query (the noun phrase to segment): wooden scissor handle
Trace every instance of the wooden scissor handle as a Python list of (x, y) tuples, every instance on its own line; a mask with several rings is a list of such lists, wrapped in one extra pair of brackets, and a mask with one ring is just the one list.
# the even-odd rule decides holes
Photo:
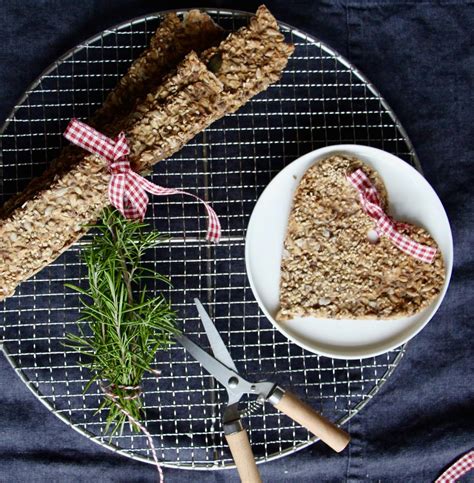
[(329, 421), (307, 404), (301, 400), (294, 394), (277, 387), (272, 395), (268, 399), (276, 408), (303, 426), (337, 452), (341, 452), (348, 444), (350, 440), (349, 434)]
[(225, 436), (234, 460), (242, 483), (262, 483), (261, 479), (250, 444), (247, 432), (239, 420), (225, 426)]

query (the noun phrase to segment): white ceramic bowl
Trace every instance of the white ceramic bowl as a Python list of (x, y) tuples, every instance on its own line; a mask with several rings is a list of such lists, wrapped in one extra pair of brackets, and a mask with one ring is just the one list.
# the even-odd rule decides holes
[[(312, 352), (334, 358), (355, 359), (379, 355), (403, 344), (420, 332), (433, 316), (444, 298), (450, 279), (453, 261), (453, 247), (451, 230), (446, 213), (436, 193), (420, 173), (401, 159), (382, 150), (360, 145), (337, 145), (316, 150), (300, 157), (280, 172), (270, 183), (260, 197), (251, 216), (246, 237), (246, 262), (247, 272), (253, 292), (263, 312), (278, 330), (295, 343)], [(342, 320), (303, 318), (287, 322), (279, 322), (274, 319), (279, 307), (280, 265), (284, 240), (294, 192), (307, 169), (322, 159), (337, 152), (357, 157), (377, 171), (384, 181), (388, 192), (391, 211), (395, 218), (411, 222), (427, 229), (437, 242), (444, 258), (446, 270), (445, 283), (438, 297), (425, 309), (414, 316), (393, 320)]]

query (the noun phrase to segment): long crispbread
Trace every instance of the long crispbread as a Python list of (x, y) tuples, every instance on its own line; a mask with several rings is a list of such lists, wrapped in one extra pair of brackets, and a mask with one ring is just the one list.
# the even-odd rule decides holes
[(182, 21), (175, 12), (167, 14), (150, 40), (150, 45), (133, 63), (114, 89), (109, 93), (102, 106), (93, 116), (91, 124), (95, 127), (101, 128), (127, 116), (136, 106), (137, 100), (142, 99), (159, 85), (165, 75), (172, 71), (187, 54), (192, 51), (199, 53), (219, 43), (224, 35), (223, 31), (207, 14), (197, 10), (192, 10), (185, 14)]
[[(147, 171), (157, 162), (168, 157), (177, 151), (193, 137), (217, 119), (234, 110), (278, 79), (294, 47), (284, 44), (275, 20), (265, 7), (261, 7), (247, 28), (240, 29), (221, 44), (218, 51), (205, 51), (200, 60), (195, 52), (190, 54), (177, 66), (176, 72), (167, 76), (161, 86), (154, 90), (125, 117), (107, 125), (102, 131), (111, 136), (124, 129), (131, 149), (130, 159), (135, 169), (140, 172)], [(11, 295), (17, 285), (53, 261), (69, 246), (81, 237), (107, 204), (107, 187), (109, 180), (106, 161), (96, 156), (87, 155), (64, 171), (47, 180), (35, 194), (26, 198), (0, 222), (0, 299)], [(240, 66), (237, 73), (230, 57), (235, 54)], [(257, 50), (254, 44), (260, 40), (262, 48)], [(216, 67), (216, 53), (222, 60)]]
[[(280, 31), (276, 20), (265, 6), (260, 6), (248, 25), (231, 34), (216, 47), (212, 47), (201, 54), (200, 58), (223, 85), (220, 108), (212, 114), (202, 118), (200, 123), (187, 130), (196, 134), (221, 117), (236, 110), (280, 78), (281, 74), (294, 50), (294, 46), (286, 43), (283, 35)], [(140, 141), (131, 143), (131, 150), (136, 154), (141, 153), (147, 147), (147, 152), (139, 156), (141, 164), (135, 169), (148, 171), (157, 161), (165, 159), (177, 151), (194, 136), (182, 136), (183, 126), (173, 121), (169, 126), (162, 126), (161, 131), (153, 129), (153, 145), (150, 149)], [(156, 103), (166, 102), (166, 92), (162, 92)], [(150, 115), (150, 126), (158, 114), (154, 113)]]
[[(11, 295), (18, 283), (30, 277), (57, 258), (60, 254), (83, 235), (98, 217), (102, 209), (108, 205), (107, 189), (110, 177), (105, 159), (94, 155), (87, 155), (65, 173), (55, 178), (53, 182), (19, 207), (7, 218), (0, 221), (0, 299)], [(139, 157), (146, 155), (153, 145), (149, 137), (150, 119), (156, 117), (160, 119), (159, 131), (169, 125), (168, 119), (188, 127), (180, 132), (185, 139), (195, 135), (192, 126), (201, 126), (203, 116), (213, 116), (223, 108), (219, 95), (223, 85), (205, 67), (195, 54), (191, 52), (179, 66), (176, 74), (169, 77), (157, 91), (139, 106), (138, 110), (142, 115), (138, 119), (135, 114), (128, 117), (124, 127), (131, 145), (138, 143), (146, 147), (139, 153), (131, 153), (130, 160), (138, 165), (142, 164)], [(164, 90), (168, 92), (166, 105), (156, 107), (156, 100)]]
[[(364, 212), (357, 192), (345, 177), (357, 169), (362, 169), (377, 189), (384, 211), (388, 211), (388, 197), (383, 181), (376, 172), (359, 160), (344, 155), (335, 155), (321, 161), (306, 172), (295, 193), (285, 241), (281, 266), (280, 295), (280, 309), (276, 318), (282, 322), (303, 317), (342, 319), (383, 319), (398, 318), (412, 315), (429, 305), (440, 292), (444, 281), (444, 265), (442, 256), (439, 250), (432, 264), (422, 262), (401, 251), (386, 236), (374, 241), (369, 234), (375, 227), (374, 220)], [(436, 246), (436, 242), (423, 228), (405, 224), (402, 233), (425, 245)]]
[(203, 53), (201, 58), (224, 85), (223, 99), (227, 106), (226, 113), (234, 112), (254, 96), (267, 88), (271, 84), (279, 80), (283, 69), (287, 66), (289, 56), (294, 52), (294, 46), (285, 42), (284, 36), (279, 29), (277, 21), (267, 8), (261, 5), (247, 27), (243, 27), (230, 35), (216, 47), (212, 47)]
[[(108, 94), (103, 104), (88, 122), (91, 125), (108, 135), (113, 135), (117, 132), (116, 125), (119, 121), (123, 126), (125, 117), (131, 113), (139, 101), (159, 86), (166, 74), (170, 73), (185, 56), (193, 50), (199, 52), (219, 43), (223, 36), (223, 30), (205, 13), (198, 10), (191, 10), (181, 19), (174, 13), (167, 14), (151, 38), (149, 47), (135, 60), (113, 90)], [(84, 156), (84, 151), (76, 146), (69, 145), (64, 148), (59, 155), (41, 175), (33, 179), (23, 191), (12, 197), (0, 208), (0, 218), (6, 218), (15, 208), (20, 206), (34, 195), (38, 191), (49, 185), (54, 177), (60, 176), (76, 164), (81, 161)]]

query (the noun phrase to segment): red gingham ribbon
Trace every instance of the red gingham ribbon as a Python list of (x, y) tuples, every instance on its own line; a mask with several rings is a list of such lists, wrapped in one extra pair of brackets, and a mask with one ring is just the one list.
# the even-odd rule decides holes
[(124, 132), (120, 133), (114, 141), (86, 124), (81, 122), (76, 119), (72, 119), (66, 129), (64, 135), (69, 141), (94, 154), (104, 157), (109, 163), (108, 167), (111, 174), (108, 190), (108, 194), (111, 204), (121, 212), (126, 218), (143, 220), (149, 200), (146, 192), (161, 196), (180, 194), (190, 196), (203, 203), (206, 209), (209, 221), (208, 223), (207, 240), (219, 243), (221, 232), (221, 227), (217, 215), (210, 205), (196, 195), (180, 190), (159, 186), (147, 180), (132, 170), (128, 159), (129, 149)]
[(437, 252), (436, 248), (421, 244), (408, 237), (401, 234), (398, 230), (403, 228), (406, 224), (397, 222), (384, 212), (376, 189), (362, 170), (359, 169), (347, 176), (348, 181), (358, 190), (362, 206), (365, 212), (376, 221), (376, 231), (379, 236), (386, 235), (392, 242), (396, 246), (401, 250), (411, 256), (425, 263), (432, 263)]
[(471, 450), (459, 459), (442, 474), (434, 483), (455, 483), (460, 478), (474, 468), (474, 450)]

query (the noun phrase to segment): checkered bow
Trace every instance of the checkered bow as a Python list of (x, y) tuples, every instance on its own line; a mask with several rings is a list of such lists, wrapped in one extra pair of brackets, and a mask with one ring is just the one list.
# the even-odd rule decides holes
[(86, 124), (81, 122), (76, 119), (72, 119), (67, 127), (64, 135), (68, 140), (93, 154), (99, 155), (107, 160), (111, 177), (108, 188), (108, 194), (111, 204), (121, 212), (128, 219), (144, 219), (149, 199), (147, 193), (162, 196), (178, 194), (190, 196), (203, 203), (206, 209), (209, 221), (208, 223), (207, 240), (219, 243), (221, 232), (221, 227), (217, 215), (210, 205), (196, 195), (180, 190), (159, 186), (147, 180), (131, 169), (130, 163), (127, 157), (130, 151), (124, 132), (119, 134), (114, 141)]
[(379, 236), (384, 235), (388, 237), (392, 242), (396, 246), (402, 251), (419, 260), (426, 263), (432, 263), (437, 252), (436, 248), (418, 243), (410, 238), (401, 234), (399, 230), (409, 225), (397, 222), (384, 212), (381, 203), (377, 190), (362, 170), (359, 169), (347, 176), (348, 181), (358, 190), (362, 207), (367, 214), (376, 221), (376, 231)]

